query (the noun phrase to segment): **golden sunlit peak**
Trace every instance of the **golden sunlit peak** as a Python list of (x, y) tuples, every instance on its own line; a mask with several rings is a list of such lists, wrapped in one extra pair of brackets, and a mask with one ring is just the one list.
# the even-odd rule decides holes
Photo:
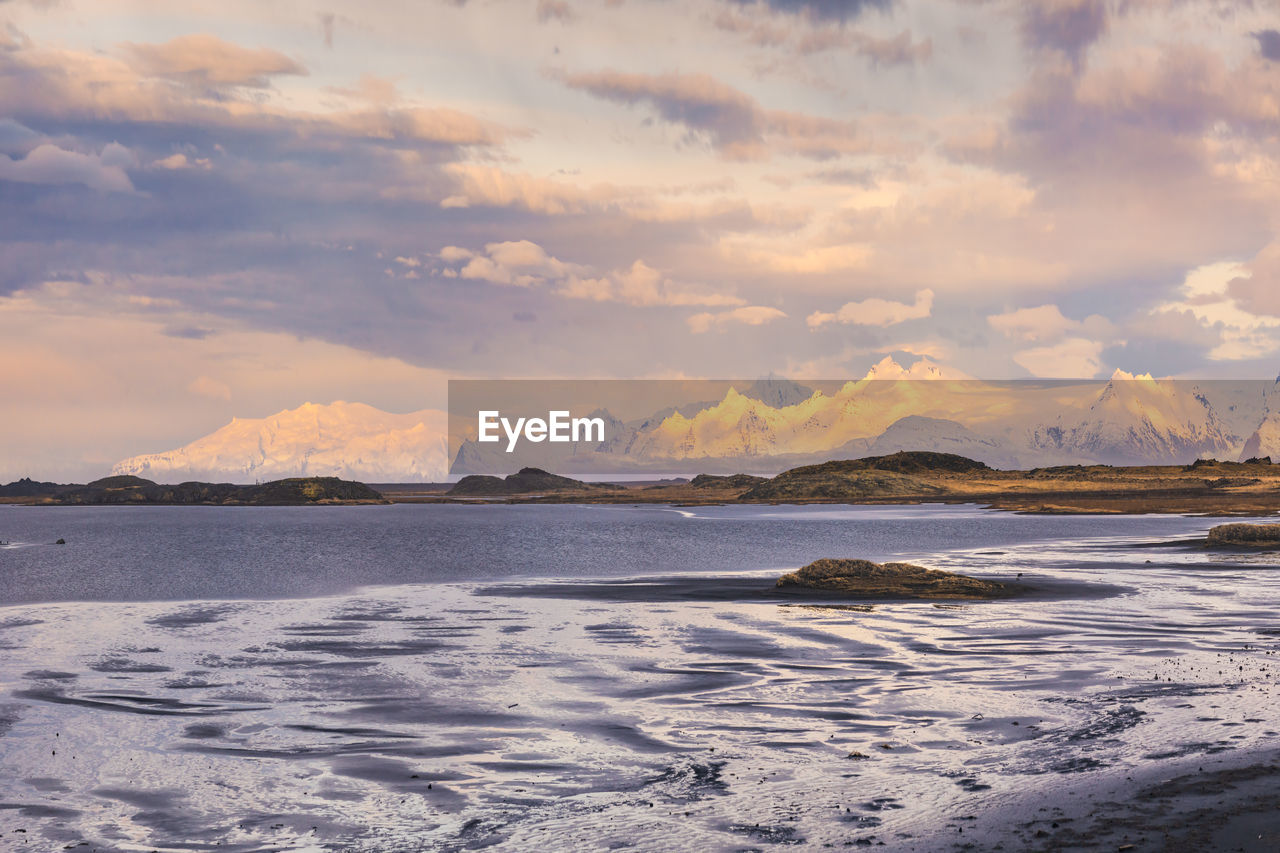
[(1133, 374), (1118, 368), (1112, 373), (1111, 381), (1119, 380), (1130, 381), (1135, 380), (1149, 382), (1156, 382), (1151, 373)]

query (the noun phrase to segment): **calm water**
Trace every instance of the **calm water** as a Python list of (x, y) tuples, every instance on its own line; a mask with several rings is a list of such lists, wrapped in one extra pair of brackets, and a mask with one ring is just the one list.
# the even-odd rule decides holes
[[(49, 601), (113, 601), (299, 597), (347, 592), (362, 586), (528, 577), (583, 578), (703, 571), (720, 574), (797, 567), (824, 556), (858, 556), (876, 560), (949, 550), (1108, 535), (1160, 536), (1188, 526), (1168, 517), (1019, 516), (964, 507), (719, 507), (691, 509), (662, 507), (396, 505), (368, 507), (69, 507), (41, 508), (0, 506), (0, 539), (18, 546), (0, 550), (0, 605)], [(37, 547), (60, 538), (70, 543), (59, 548)]]
[[(1017, 516), (971, 508), (397, 506), (349, 508), (0, 508), (0, 591), (0, 845), (47, 850), (85, 841), (101, 850), (762, 849), (797, 844), (937, 850), (982, 837), (984, 816), (1032, 788), (1067, 795), (1093, 779), (1187, 758), (1206, 762), (1276, 743), (1277, 564), (1273, 555), (1216, 555), (1185, 543), (1215, 523), (1198, 518)], [(1017, 575), (1046, 592), (1032, 599), (989, 603), (884, 603), (826, 607), (770, 596), (772, 577), (823, 555), (905, 559), (991, 578)], [(1032, 842), (985, 829), (1012, 850)]]

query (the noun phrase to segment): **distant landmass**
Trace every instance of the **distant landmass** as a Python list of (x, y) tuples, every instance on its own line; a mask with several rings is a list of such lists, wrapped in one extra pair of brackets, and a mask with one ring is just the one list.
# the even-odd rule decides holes
[(405, 498), (417, 502), (448, 502), (486, 498), (512, 503), (657, 503), (681, 505), (792, 503), (907, 504), (933, 502), (970, 503), (1019, 512), (1052, 513), (1197, 513), (1207, 515), (1274, 515), (1280, 507), (1275, 498), (1280, 492), (1280, 467), (1264, 456), (1241, 462), (1201, 459), (1187, 465), (1165, 466), (1066, 465), (1019, 470), (996, 469), (983, 462), (955, 454), (926, 451), (901, 451), (883, 456), (838, 460), (788, 470), (769, 479), (750, 475), (698, 475), (688, 482), (636, 485), (589, 483), (531, 468), (505, 478), (478, 475), (466, 477), (448, 493)]
[(25, 498), (50, 495), (80, 487), (75, 485), (64, 485), (51, 482), (38, 482), (26, 477), (0, 486), (0, 498)]
[(550, 473), (530, 466), (504, 478), (486, 475), (471, 475), (464, 477), (446, 493), (450, 496), (489, 496), (572, 491), (586, 491), (618, 488), (607, 484), (594, 484)]
[[(111, 473), (144, 477), (163, 484), (190, 481), (247, 483), (296, 477), (327, 476), (372, 483), (442, 482), (452, 474), (498, 477), (525, 467), (578, 476), (748, 475), (770, 477), (787, 470), (832, 460), (884, 456), (905, 450), (957, 454), (999, 469), (1022, 470), (1062, 465), (1183, 465), (1200, 458), (1242, 460), (1269, 455), (1280, 459), (1280, 383), (1257, 380), (1232, 382), (1159, 379), (1116, 371), (1109, 380), (991, 382), (966, 378), (924, 359), (905, 369), (888, 357), (856, 381), (808, 385), (781, 377), (716, 386), (697, 385), (693, 401), (674, 400), (650, 414), (624, 421), (603, 407), (586, 414), (605, 420), (605, 441), (558, 444), (523, 442), (510, 454), (503, 443), (483, 443), (457, 435), (451, 452), (448, 414), (434, 409), (396, 415), (359, 403), (308, 404), (263, 418), (239, 419), (180, 448), (121, 460)], [(507, 487), (478, 481), (465, 487), (502, 495)], [(888, 477), (862, 473), (869, 487)], [(718, 389), (716, 399), (701, 399), (708, 387)]]
[[(1243, 459), (1280, 454), (1280, 383), (1263, 380), (1201, 381), (1156, 378), (1117, 370), (1108, 380), (994, 381), (959, 378), (924, 359), (906, 370), (887, 358), (859, 380), (805, 384), (779, 378), (726, 386), (720, 399), (674, 404), (649, 416), (623, 421), (601, 407), (590, 414), (607, 422), (605, 442), (521, 443), (510, 453), (505, 444), (481, 443), (466, 435), (454, 436), (453, 473), (498, 475), (517, 467), (612, 476), (621, 473), (686, 471), (720, 475), (743, 473), (769, 477), (787, 469), (838, 459), (881, 456), (901, 451), (943, 452), (966, 456), (996, 468), (1016, 470), (1057, 465), (1181, 465), (1199, 458)], [(706, 394), (708, 385), (694, 382), (690, 393)]]
[(448, 478), (447, 414), (438, 410), (424, 410), (406, 414), (388, 413), (364, 404), (339, 401), (324, 406), (310, 403), (263, 418), (249, 419), (233, 418), (230, 424), (175, 450), (137, 456), (117, 462), (111, 474), (145, 477), (161, 482), (206, 481), (251, 482), (286, 478), (325, 476), (365, 482), (438, 482)]
[(187, 482), (175, 485), (161, 485), (153, 481), (130, 475), (116, 475), (97, 480), (86, 485), (37, 484), (44, 490), (27, 489), (23, 495), (8, 495), (9, 486), (0, 487), (0, 496), (31, 498), (32, 503), (63, 505), (282, 505), (386, 503), (382, 495), (364, 484), (329, 477), (291, 478), (248, 486), (225, 483)]
[(1171, 512), (1210, 515), (1274, 515), (1279, 508), (1280, 467), (1264, 456), (1240, 462), (1199, 459), (1188, 465), (1145, 466), (1069, 465), (1016, 470), (998, 469), (962, 455), (927, 451), (900, 451), (882, 456), (837, 460), (790, 469), (770, 478), (748, 475), (697, 475), (693, 479), (623, 483), (592, 483), (530, 467), (507, 476), (469, 475), (449, 488), (382, 487), (381, 492), (361, 483), (326, 477), (290, 478), (251, 486), (200, 482), (165, 485), (129, 475), (115, 475), (84, 485), (64, 485), (23, 480), (0, 487), (0, 502), (51, 505), (175, 504), (180, 505), (309, 505), (339, 503), (431, 503), (485, 500), (508, 503), (671, 504), (679, 505), (791, 503), (908, 504), (928, 502), (973, 503), (1008, 510), (1043, 513), (1132, 513)]

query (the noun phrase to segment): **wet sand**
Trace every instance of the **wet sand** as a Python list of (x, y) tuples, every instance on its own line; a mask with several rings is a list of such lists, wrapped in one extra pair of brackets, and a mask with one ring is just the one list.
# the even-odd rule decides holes
[[(761, 849), (875, 846), (891, 850), (1230, 849), (1274, 832), (1280, 643), (1276, 555), (1209, 554), (1182, 544), (1154, 548), (1147, 534), (910, 554), (913, 562), (990, 578), (1022, 578), (1039, 597), (981, 602), (855, 601), (778, 595), (771, 572), (402, 585), (307, 599), (16, 605), (0, 611), (0, 844), (30, 849), (169, 850)], [(1174, 519), (1170, 539), (1192, 540), (1192, 523)]]
[(1154, 766), (1100, 774), (1084, 784), (1048, 786), (985, 811), (973, 820), (960, 822), (933, 836), (940, 850), (1000, 849), (1038, 851), (1132, 851), (1142, 853), (1173, 850), (1266, 852), (1280, 849), (1280, 749), (1264, 748), (1240, 753), (1232, 752), (1167, 759)]

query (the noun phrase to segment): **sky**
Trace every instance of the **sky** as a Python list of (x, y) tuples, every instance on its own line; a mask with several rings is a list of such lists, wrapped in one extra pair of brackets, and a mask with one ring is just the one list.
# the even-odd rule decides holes
[(397, 413), (445, 406), (447, 378), (859, 377), (888, 355), (907, 367), (923, 359), (977, 378), (1104, 377), (1116, 369), (1182, 377), (1275, 378), (1280, 358), (1280, 0), (685, 0), (468, 0), (460, 2), (0, 0), (0, 477), (81, 478), (127, 456), (177, 447), (238, 417), (260, 417), (310, 401), (355, 400)]

